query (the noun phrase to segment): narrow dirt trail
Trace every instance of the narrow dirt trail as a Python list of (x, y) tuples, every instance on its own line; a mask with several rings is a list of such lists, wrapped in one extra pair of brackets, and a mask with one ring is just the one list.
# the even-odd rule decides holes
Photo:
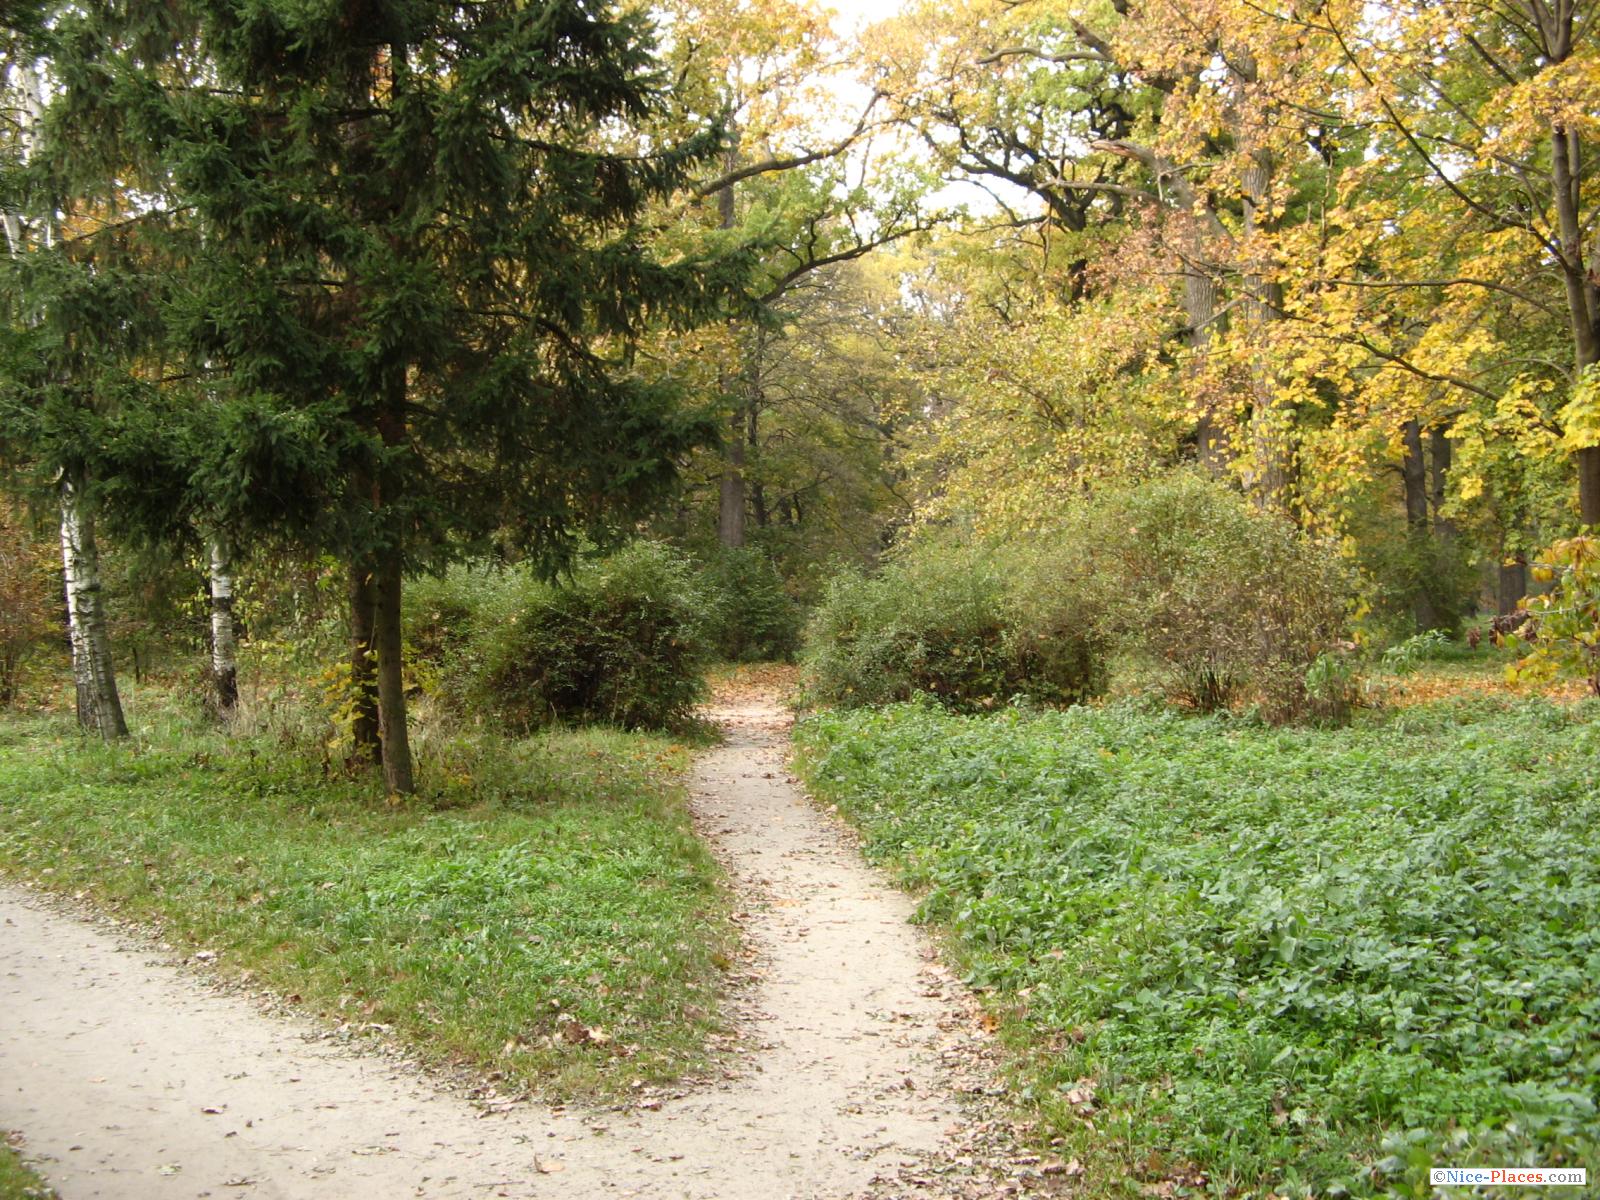
[(727, 743), (701, 757), (693, 783), (695, 821), (733, 876), (747, 910), (742, 919), (758, 981), (739, 997), (753, 1049), (741, 1077), (675, 1098), (606, 1111), (522, 1105), (489, 1116), (406, 1066), (331, 1043), (303, 1025), (265, 1014), (243, 996), (216, 993), (129, 939), (63, 916), (16, 889), (0, 890), (0, 1129), (17, 1129), (65, 1200), (213, 1197), (656, 1197), (689, 1200), (840, 1200), (850, 1197), (995, 1195), (1018, 1185), (983, 1173), (1003, 1124), (984, 1121), (961, 1104), (983, 1050), (964, 999), (908, 920), (911, 904), (862, 863), (843, 828), (811, 807), (786, 776), (786, 717), (774, 703), (758, 701), (711, 713), (726, 731)]

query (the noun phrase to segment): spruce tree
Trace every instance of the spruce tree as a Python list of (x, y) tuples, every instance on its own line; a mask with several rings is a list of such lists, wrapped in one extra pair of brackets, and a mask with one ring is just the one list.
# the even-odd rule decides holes
[(401, 580), (462, 555), (500, 546), (555, 571), (580, 544), (634, 518), (673, 481), (677, 462), (715, 431), (668, 390), (628, 371), (628, 346), (649, 322), (687, 327), (726, 312), (746, 266), (737, 253), (660, 261), (640, 224), (648, 208), (721, 152), (718, 128), (643, 155), (607, 149), (654, 114), (663, 88), (644, 18), (596, 3), (415, 0), (178, 0), (164, 4), (64, 5), (50, 28), (58, 87), (49, 124), (83, 161), (138, 161), (151, 188), (146, 225), (169, 242), (168, 350), (191, 388), (200, 379), (208, 402), (174, 408), (170, 443), (183, 449), (186, 505), (198, 520), (240, 538), (283, 538), (338, 555), (348, 568), (356, 687), (375, 692), (386, 787), (413, 790), (400, 669)]

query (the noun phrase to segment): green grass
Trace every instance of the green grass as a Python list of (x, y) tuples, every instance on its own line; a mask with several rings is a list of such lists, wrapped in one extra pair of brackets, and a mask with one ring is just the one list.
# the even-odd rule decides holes
[(1216, 1195), (1428, 1194), (1428, 1165), (1600, 1164), (1600, 706), (1478, 700), (1367, 716), (1349, 730), (1276, 730), (1237, 718), (1192, 719), (1130, 706), (958, 718), (927, 704), (809, 718), (798, 730), (803, 773), (819, 798), (835, 802), (866, 831), (870, 853), (895, 865), (993, 1003), (1017, 1056), (1019, 1084), (1069, 1152), (1083, 1158), (1094, 1194), (1129, 1194), (1164, 1178)]
[(0, 1135), (0, 1200), (53, 1200), (55, 1193), (45, 1181), (25, 1163), (22, 1156), (5, 1136)]
[(306, 1009), (357, 1029), (386, 1025), (430, 1061), (468, 1063), (553, 1096), (622, 1091), (634, 1080), (663, 1081), (705, 1064), (708, 1037), (719, 1031), (718, 992), (734, 941), (721, 875), (690, 827), (681, 779), (689, 751), (660, 737), (602, 731), (554, 732), (518, 742), (482, 735), (423, 740), (427, 794), (402, 806), (386, 805), (372, 778), (346, 779), (326, 769), (286, 734), (229, 739), (175, 715), (177, 701), (145, 689), (129, 707), (149, 722), (127, 746), (88, 744), (60, 717), (0, 719), (0, 870), (135, 918), (155, 920), (179, 947), (215, 952), (218, 967), (298, 999)]

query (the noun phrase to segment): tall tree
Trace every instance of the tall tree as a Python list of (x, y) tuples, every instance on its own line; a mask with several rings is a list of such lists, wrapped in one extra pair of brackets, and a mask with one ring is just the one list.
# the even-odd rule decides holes
[(120, 400), (137, 387), (129, 364), (149, 326), (138, 310), (124, 246), (95, 196), (42, 187), (31, 177), (44, 149), (47, 87), (35, 40), (42, 26), (35, 15), (21, 8), (4, 29), (5, 130), (4, 135), (5, 325), (0, 340), (0, 443), (13, 463), (31, 473), (35, 486), (53, 491), (59, 514), (60, 540), (78, 718), (82, 727), (109, 740), (128, 733), (117, 685), (102, 593), (96, 526), (100, 492), (97, 466), (109, 438), (107, 423)]
[[(159, 204), (189, 247), (170, 313), (173, 351), (191, 376), (207, 372), (217, 403), (183, 430), (192, 511), (242, 538), (287, 538), (338, 554), (349, 567), (357, 686), (372, 659), (384, 778), (393, 793), (414, 790), (401, 669), (401, 581), (466, 553), (510, 547), (552, 572), (568, 561), (585, 533), (601, 538), (671, 484), (680, 456), (713, 434), (706, 421), (627, 369), (627, 346), (653, 320), (685, 328), (724, 311), (744, 272), (740, 254), (683, 254), (669, 264), (652, 252), (638, 218), (722, 153), (723, 135), (713, 126), (641, 155), (612, 149), (619, 131), (654, 118), (663, 87), (644, 18), (573, 0), (538, 3), (393, 0), (237, 3), (191, 0), (154, 8), (63, 8), (53, 30), (62, 88), (49, 119), (63, 143), (141, 146), (166, 187)], [(177, 57), (204, 64), (203, 78), (171, 69)]]

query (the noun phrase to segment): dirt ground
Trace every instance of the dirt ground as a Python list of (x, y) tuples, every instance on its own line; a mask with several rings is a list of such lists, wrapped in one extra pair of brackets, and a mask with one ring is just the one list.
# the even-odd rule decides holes
[(85, 922), (18, 888), (0, 890), (0, 1128), (22, 1131), (28, 1154), (67, 1200), (214, 1197), (652, 1197), (715, 1200), (870, 1197), (986, 1197), (1067, 1182), (1068, 1168), (1018, 1151), (991, 1076), (993, 1052), (972, 1001), (909, 920), (912, 904), (862, 863), (846, 828), (808, 803), (787, 774), (787, 720), (767, 679), (721, 689), (708, 717), (722, 726), (727, 741), (701, 757), (692, 787), (696, 822), (739, 888), (751, 979), (733, 1001), (742, 1011), (742, 1066), (717, 1081), (666, 1093), (642, 1092), (633, 1103), (606, 1110), (554, 1109), (534, 1103), (474, 1104), (445, 1083), (396, 1058), (356, 1051), (323, 1031), (263, 1010), (261, 1002), (212, 988), (137, 935)]

